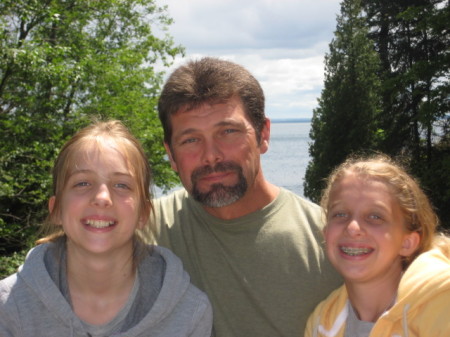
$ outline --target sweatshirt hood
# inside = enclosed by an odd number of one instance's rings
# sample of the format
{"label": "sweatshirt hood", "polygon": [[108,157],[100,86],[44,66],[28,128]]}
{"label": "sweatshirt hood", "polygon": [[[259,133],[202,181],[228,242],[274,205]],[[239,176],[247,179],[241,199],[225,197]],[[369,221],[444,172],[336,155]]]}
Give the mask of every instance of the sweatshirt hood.
{"label": "sweatshirt hood", "polygon": [[[61,292],[48,273],[44,260],[46,251],[48,250],[50,244],[42,244],[30,250],[26,258],[26,263],[19,268],[18,275],[34,294],[62,323],[68,327],[71,332],[70,336],[85,336],[83,324],[80,319],[76,316],[71,307],[64,297]],[[171,314],[174,309],[186,294],[190,285],[190,279],[188,275],[184,270],[181,260],[166,248],[155,246],[154,250],[162,256],[166,263],[165,273],[161,289],[152,308],[138,324],[127,331],[123,336],[143,336],[148,335],[149,326],[155,326]],[[152,272],[151,268],[146,268],[147,261],[144,258],[139,268],[142,275],[141,282],[145,282],[146,276]]]}
{"label": "sweatshirt hood", "polygon": [[[190,277],[184,270],[181,260],[177,257],[169,250],[163,247],[155,246],[154,250],[162,256],[166,263],[166,268],[162,287],[158,296],[152,308],[142,320],[141,322],[127,332],[126,336],[145,336],[145,332],[148,331],[149,326],[154,326],[158,324],[172,313],[174,309],[188,290],[190,283]],[[144,259],[142,267],[141,268],[143,280],[147,279],[145,274],[151,272],[151,268],[146,268]]]}
{"label": "sweatshirt hood", "polygon": [[81,322],[73,311],[70,305],[66,300],[59,289],[50,276],[44,261],[46,252],[52,243],[38,245],[29,251],[26,257],[26,262],[18,269],[18,276],[29,288],[35,295],[53,315],[65,325],[68,326],[71,332],[71,336],[77,335],[73,333],[76,330],[83,330]]}
{"label": "sweatshirt hood", "polygon": [[450,261],[448,257],[443,254],[440,250],[436,248],[418,256],[405,272],[399,284],[397,302],[396,304],[389,312],[386,319],[391,320],[397,320],[403,315],[405,310],[414,310],[423,304],[428,302],[433,298],[445,292],[450,292]]}
{"label": "sweatshirt hood", "polygon": [[[444,312],[449,307],[430,307],[430,303],[435,304],[437,299],[445,301],[449,296],[450,290],[450,259],[438,249],[433,249],[420,255],[416,258],[403,275],[398,288],[397,300],[393,307],[379,318],[372,329],[371,336],[396,336],[393,331],[402,331],[402,336],[409,336],[410,322],[417,328],[418,324],[429,330],[435,327],[435,331],[442,331],[440,325],[430,327],[426,318],[420,317],[421,310],[426,308],[428,315],[431,309],[434,313]],[[344,329],[348,314],[349,299],[344,285],[330,294],[328,298],[319,304],[308,321],[309,327],[305,336],[344,336]]]}

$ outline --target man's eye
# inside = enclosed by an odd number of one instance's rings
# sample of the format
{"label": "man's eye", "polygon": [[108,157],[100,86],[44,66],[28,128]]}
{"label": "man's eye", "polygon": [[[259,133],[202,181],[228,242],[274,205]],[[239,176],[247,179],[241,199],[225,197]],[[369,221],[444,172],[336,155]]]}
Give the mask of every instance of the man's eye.
{"label": "man's eye", "polygon": [[182,139],[181,144],[188,144],[196,142],[198,140],[195,138],[188,138],[183,140]]}

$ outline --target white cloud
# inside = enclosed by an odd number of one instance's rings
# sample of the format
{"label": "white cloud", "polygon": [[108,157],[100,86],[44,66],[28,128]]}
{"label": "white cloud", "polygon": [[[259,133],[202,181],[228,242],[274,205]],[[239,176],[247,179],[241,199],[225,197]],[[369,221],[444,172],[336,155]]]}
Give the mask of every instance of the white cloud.
{"label": "white cloud", "polygon": [[340,9],[339,0],[185,0],[161,0],[161,5],[168,4],[168,14],[176,21],[168,29],[176,44],[183,45],[186,49],[186,58],[176,60],[174,67],[189,59],[205,56],[215,56],[234,61],[246,67],[260,81],[266,96],[266,114],[272,118],[300,118],[311,117],[323,85],[324,66],[323,59],[333,36],[336,24],[336,16]]}

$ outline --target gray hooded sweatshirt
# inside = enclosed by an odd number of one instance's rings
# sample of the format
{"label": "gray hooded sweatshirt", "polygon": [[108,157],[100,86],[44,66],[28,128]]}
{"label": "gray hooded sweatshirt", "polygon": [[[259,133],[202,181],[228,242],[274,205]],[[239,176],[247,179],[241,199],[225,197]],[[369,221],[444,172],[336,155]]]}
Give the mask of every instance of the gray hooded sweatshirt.
{"label": "gray hooded sweatshirt", "polygon": [[[211,306],[206,295],[191,284],[189,276],[184,270],[181,262],[170,250],[160,247],[154,247],[153,253],[145,257],[139,265],[138,272],[139,285],[125,320],[132,321],[125,324],[128,330],[113,333],[108,336],[121,337],[147,336],[156,337],[206,337],[211,335],[212,315]],[[48,269],[48,256],[47,252],[53,244],[42,244],[31,250],[18,272],[0,281],[0,336],[47,337],[87,337],[91,336],[86,330],[86,323],[82,322],[75,314],[60,288],[55,282],[55,276]],[[152,275],[152,267],[151,258],[161,260],[163,266],[160,270],[160,284],[151,289]]]}

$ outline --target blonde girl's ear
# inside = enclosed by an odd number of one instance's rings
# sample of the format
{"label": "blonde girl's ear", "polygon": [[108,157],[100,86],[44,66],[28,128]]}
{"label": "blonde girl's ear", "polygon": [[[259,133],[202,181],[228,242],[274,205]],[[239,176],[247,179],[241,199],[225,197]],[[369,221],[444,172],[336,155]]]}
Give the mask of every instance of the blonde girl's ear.
{"label": "blonde girl's ear", "polygon": [[323,241],[322,242],[324,245],[325,247],[327,242],[326,240],[328,227],[325,223],[325,225],[322,229],[322,237]]}
{"label": "blonde girl's ear", "polygon": [[404,257],[408,257],[415,253],[419,245],[420,241],[420,237],[419,233],[415,232],[413,232],[405,234],[400,252],[400,255]]}

